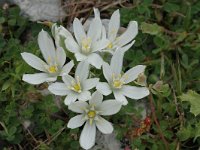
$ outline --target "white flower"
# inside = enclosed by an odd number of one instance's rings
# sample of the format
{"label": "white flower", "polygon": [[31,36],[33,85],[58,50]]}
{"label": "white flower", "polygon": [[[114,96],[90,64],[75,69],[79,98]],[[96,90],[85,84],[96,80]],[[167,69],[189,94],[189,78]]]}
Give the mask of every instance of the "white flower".
{"label": "white flower", "polygon": [[97,127],[101,132],[105,134],[109,134],[113,132],[113,128],[112,124],[100,116],[107,116],[115,114],[119,111],[121,107],[121,103],[120,103],[115,100],[110,100],[102,101],[103,99],[103,95],[98,92],[96,92],[92,94],[92,97],[89,101],[89,105],[87,102],[79,101],[72,103],[68,108],[74,112],[79,113],[81,113],[80,114],[70,119],[68,123],[67,127],[73,129],[81,126],[85,123],[84,127],[80,136],[80,140],[79,140],[81,147],[85,149],[89,149],[95,144],[96,128]]}
{"label": "white flower", "polygon": [[51,31],[53,36],[55,40],[56,47],[59,47],[66,48],[64,43],[65,39],[69,36],[71,38],[73,38],[70,32],[62,26],[60,25],[59,27],[56,23],[52,25]]}
{"label": "white flower", "polygon": [[138,65],[130,69],[122,75],[122,67],[123,61],[124,49],[119,49],[117,50],[116,50],[112,57],[110,65],[108,63],[104,63],[103,66],[103,72],[104,76],[108,83],[104,82],[100,82],[96,87],[98,91],[104,95],[108,95],[112,93],[113,92],[115,99],[121,102],[122,102],[123,105],[126,105],[128,103],[126,97],[128,97],[132,99],[140,99],[150,94],[148,88],[144,87],[139,87],[127,85],[129,83],[135,80],[140,74],[144,72],[145,68],[145,66],[143,65]]}
{"label": "white flower", "polygon": [[73,28],[76,41],[72,37],[68,36],[65,41],[65,45],[68,50],[73,53],[74,53],[77,60],[78,61],[82,61],[86,60],[87,61],[92,65],[98,69],[100,69],[102,65],[103,61],[101,57],[99,56],[98,52],[105,48],[108,44],[108,40],[104,38],[102,40],[101,38],[102,24],[100,19],[98,18],[93,19],[86,34],[85,30],[84,30],[83,26],[80,21],[76,18],[75,18],[73,22]]}
{"label": "white flower", "polygon": [[67,95],[64,101],[65,104],[68,105],[73,102],[77,100],[77,99],[81,101],[85,101],[91,98],[91,94],[89,90],[95,87],[96,87],[97,84],[99,80],[98,78],[92,78],[88,79],[89,71],[89,66],[88,62],[84,61],[82,62],[80,62],[77,67],[75,73],[75,77],[73,78],[72,76],[68,75],[66,75],[62,76],[62,81],[63,79],[64,83],[61,83],[57,82],[52,84],[48,87],[49,91],[56,95],[60,95],[62,96]]}
{"label": "white flower", "polygon": [[55,49],[54,44],[51,38],[48,34],[48,33],[43,30],[39,33],[38,37],[38,41],[40,49],[45,60],[45,61],[42,60],[36,56],[30,53],[25,52],[21,53],[22,57],[26,62],[28,64],[32,67],[42,72],[43,73],[28,74],[24,74],[22,80],[27,82],[31,84],[40,84],[44,82],[51,82],[56,81],[58,75],[59,76],[60,76],[64,74],[68,74],[74,65],[73,61],[71,61],[65,65],[66,57],[65,51],[61,48]]}
{"label": "white flower", "polygon": [[[107,39],[109,40],[109,44],[108,45],[105,49],[106,51],[111,53],[112,55],[117,48],[122,47],[128,44],[130,45],[130,47],[134,44],[135,40],[133,40],[138,33],[138,25],[136,21],[130,21],[130,22],[127,29],[123,34],[119,35],[118,34],[120,26],[120,15],[119,10],[116,10],[112,15],[109,21],[107,20],[102,21],[106,25],[104,25],[105,27],[102,32],[105,32],[104,30],[106,30],[106,35]],[[100,14],[98,9],[94,8],[95,18],[100,18]],[[108,26],[107,24],[108,21]]]}

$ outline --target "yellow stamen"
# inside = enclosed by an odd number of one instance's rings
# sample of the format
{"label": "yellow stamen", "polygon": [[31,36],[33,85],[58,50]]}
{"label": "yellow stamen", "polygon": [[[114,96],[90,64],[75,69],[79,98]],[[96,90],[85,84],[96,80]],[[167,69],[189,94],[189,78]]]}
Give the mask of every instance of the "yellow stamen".
{"label": "yellow stamen", "polygon": [[112,49],[113,48],[113,44],[110,42],[108,46],[107,47],[107,48]]}
{"label": "yellow stamen", "polygon": [[78,77],[77,76],[77,81],[76,82],[72,81],[72,87],[71,85],[70,89],[76,92],[81,93],[81,85]]}
{"label": "yellow stamen", "polygon": [[113,82],[113,86],[116,88],[122,88],[120,87],[124,84],[119,80],[114,80]]}
{"label": "yellow stamen", "polygon": [[94,118],[96,116],[96,112],[94,110],[90,110],[87,114],[89,118]]}
{"label": "yellow stamen", "polygon": [[73,86],[73,90],[77,92],[81,92],[81,88],[80,84],[76,83],[78,84],[74,84]]}
{"label": "yellow stamen", "polygon": [[91,38],[84,38],[81,43],[82,43],[82,51],[85,53],[89,53],[91,48]]}
{"label": "yellow stamen", "polygon": [[112,76],[113,86],[115,88],[121,88],[124,83],[122,79],[121,75],[120,73],[117,77],[114,73]]}
{"label": "yellow stamen", "polygon": [[48,69],[49,72],[52,73],[56,73],[57,72],[57,68],[54,64],[54,66],[50,66]]}

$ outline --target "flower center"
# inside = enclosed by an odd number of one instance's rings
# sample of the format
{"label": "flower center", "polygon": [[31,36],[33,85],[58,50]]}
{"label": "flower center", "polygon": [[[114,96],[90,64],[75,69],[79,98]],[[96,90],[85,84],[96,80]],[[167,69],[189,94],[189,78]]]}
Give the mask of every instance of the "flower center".
{"label": "flower center", "polygon": [[124,83],[123,79],[121,78],[121,74],[117,75],[113,74],[112,77],[112,83],[113,87],[118,89],[121,88]]}
{"label": "flower center", "polygon": [[93,119],[96,115],[96,112],[94,110],[90,110],[87,114],[89,118]]}
{"label": "flower center", "polygon": [[122,88],[120,87],[124,84],[119,80],[115,80],[114,82],[113,80],[113,86],[116,88]]}
{"label": "flower center", "polygon": [[107,47],[107,48],[112,49],[113,48],[113,44],[110,42],[108,46]]}
{"label": "flower center", "polygon": [[78,76],[76,80],[77,81],[72,81],[72,87],[71,85],[70,89],[78,93],[81,93],[81,87],[80,82]]}
{"label": "flower center", "polygon": [[49,73],[56,73],[57,71],[58,70],[56,65],[52,65],[54,66],[50,66],[48,69]]}
{"label": "flower center", "polygon": [[83,53],[88,54],[91,50],[91,38],[84,38],[81,43],[82,43],[82,51]]}

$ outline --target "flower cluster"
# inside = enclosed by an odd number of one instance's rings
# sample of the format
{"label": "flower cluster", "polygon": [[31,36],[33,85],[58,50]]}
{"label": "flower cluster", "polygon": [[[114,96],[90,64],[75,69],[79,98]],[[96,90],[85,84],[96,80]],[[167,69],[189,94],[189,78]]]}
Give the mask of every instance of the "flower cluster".
{"label": "flower cluster", "polygon": [[[31,84],[40,84],[45,82],[49,83],[48,89],[53,94],[61,96],[65,96],[64,104],[68,106],[68,109],[79,114],[76,116],[70,119],[67,126],[72,129],[79,127],[85,124],[80,137],[80,145],[85,149],[90,149],[95,144],[96,128],[104,134],[112,133],[113,129],[113,125],[101,116],[106,116],[116,114],[122,106],[128,104],[128,98],[137,100],[149,95],[149,91],[145,84],[137,84],[138,78],[144,77],[145,65],[139,65],[132,68],[125,72],[122,71],[124,53],[133,45],[135,41],[134,39],[138,32],[138,27],[137,22],[133,21],[130,22],[128,27],[124,33],[119,34],[120,22],[120,17],[119,10],[115,11],[109,20],[101,20],[99,10],[94,8],[95,17],[83,25],[79,19],[75,18],[73,22],[73,33],[72,33],[62,26],[52,25],[52,33],[55,43],[46,31],[42,30],[38,36],[38,44],[45,61],[32,54],[25,52],[21,54],[23,59],[32,67],[40,71],[40,73],[30,74],[24,74],[22,80]],[[96,69],[102,71],[105,79],[104,82],[100,82],[100,75],[96,73]],[[109,96],[112,92],[114,96],[113,99],[103,100],[103,96]],[[76,60],[72,60],[67,63],[65,61],[71,58]],[[66,52],[72,56],[67,59]],[[131,82],[136,83],[137,86],[130,85]],[[76,65],[74,75],[72,69]],[[59,80],[59,75],[62,80]],[[79,62],[78,64],[73,62]]]}

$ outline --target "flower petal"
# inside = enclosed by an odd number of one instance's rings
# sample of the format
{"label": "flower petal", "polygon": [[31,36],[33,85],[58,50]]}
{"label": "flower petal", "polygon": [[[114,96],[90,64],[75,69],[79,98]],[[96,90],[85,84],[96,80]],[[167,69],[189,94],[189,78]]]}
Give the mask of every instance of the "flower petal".
{"label": "flower petal", "polygon": [[39,47],[45,60],[49,63],[50,61],[54,61],[54,60],[56,57],[55,51],[55,47],[52,39],[48,33],[46,31],[42,30],[39,34],[38,37],[38,41]]}
{"label": "flower petal", "polygon": [[78,77],[79,77],[80,81],[83,81],[88,78],[89,72],[89,63],[87,61],[83,61],[79,63],[76,69],[75,74],[75,78]]}
{"label": "flower petal", "polygon": [[73,26],[74,34],[76,39],[80,46],[81,44],[81,42],[83,38],[86,38],[86,34],[84,30],[83,26],[80,21],[79,19],[75,18],[73,22]]}
{"label": "flower petal", "polygon": [[79,95],[73,92],[69,92],[69,93],[66,97],[64,101],[64,102],[65,105],[69,105],[77,100],[78,96]]}
{"label": "flower petal", "polygon": [[100,18],[100,13],[98,8],[93,8],[95,18]]}
{"label": "flower petal", "polygon": [[88,107],[88,103],[83,101],[77,101],[73,103],[71,103],[68,107],[68,109],[74,112],[79,113],[84,113],[84,110]]}
{"label": "flower petal", "polygon": [[97,54],[95,53],[91,53],[93,54],[90,54],[87,60],[90,64],[94,66],[95,68],[100,69],[103,63],[103,59]]}
{"label": "flower petal", "polygon": [[64,76],[63,74],[62,79],[67,86],[68,87],[70,87],[72,82],[75,82],[74,78],[71,76],[67,74],[65,75]]}
{"label": "flower petal", "polygon": [[136,79],[138,79],[136,78],[140,75],[139,74],[143,73],[146,67],[147,66],[142,65],[138,65],[128,70],[122,77],[122,78],[126,79],[124,81],[126,84],[131,82],[135,80]]}
{"label": "flower petal", "polygon": [[37,73],[33,74],[24,74],[22,78],[22,80],[28,83],[33,84],[35,85],[40,84],[47,81],[49,77],[48,74],[44,73]]}
{"label": "flower petal", "polygon": [[30,53],[24,52],[22,53],[21,54],[22,58],[24,59],[26,63],[30,65],[32,67],[40,71],[46,72],[45,65],[47,65],[45,62],[38,57]]}
{"label": "flower petal", "polygon": [[74,37],[66,37],[65,42],[64,40],[65,44],[65,45],[67,49],[67,50],[73,53],[76,53],[80,51],[80,47],[79,46],[73,38]]}
{"label": "flower petal", "polygon": [[99,80],[99,78],[89,78],[91,79],[87,79],[82,81],[82,85],[84,90],[89,90],[93,88],[98,84]]}
{"label": "flower petal", "polygon": [[138,87],[126,85],[124,85],[122,89],[123,94],[127,97],[134,99],[137,99],[135,100],[143,98],[149,95],[149,89],[145,87]]}
{"label": "flower petal", "polygon": [[96,127],[94,123],[90,125],[89,121],[87,121],[81,133],[80,138],[80,143],[81,147],[85,149],[90,149],[93,145],[94,147],[95,142],[96,132]]}
{"label": "flower petal", "polygon": [[74,61],[72,59],[71,61],[64,65],[61,71],[60,75],[62,76],[66,75],[70,72],[74,65]]}
{"label": "flower petal", "polygon": [[78,100],[82,101],[86,101],[90,99],[91,99],[91,93],[88,91],[83,91],[79,94],[78,99]]}
{"label": "flower petal", "polygon": [[99,116],[98,118],[100,118],[95,122],[98,129],[104,134],[109,134],[113,132],[113,127],[111,123],[103,118]]}
{"label": "flower petal", "polygon": [[[109,42],[109,40],[108,40],[104,38],[104,39],[99,40],[98,42],[94,42],[92,46],[92,52],[100,51],[108,46]],[[103,34],[103,36],[104,36],[104,35]]]}
{"label": "flower petal", "polygon": [[138,33],[138,25],[136,21],[131,21],[129,24],[128,28],[127,29],[121,36],[117,38],[116,42],[119,47],[121,47],[132,41]]}
{"label": "flower petal", "polygon": [[127,105],[128,103],[128,102],[126,98],[122,93],[121,91],[113,91],[114,96],[116,100],[122,103],[123,105]]}
{"label": "flower petal", "polygon": [[115,100],[105,100],[107,101],[103,101],[103,102],[99,107],[100,115],[112,115],[118,113],[121,108],[122,104],[119,102]]}
{"label": "flower petal", "polygon": [[108,83],[104,82],[99,82],[96,87],[97,90],[102,94],[106,96],[112,93],[110,86],[109,87]]}
{"label": "flower petal", "polygon": [[78,52],[74,54],[76,55],[75,56],[77,60],[78,61],[83,61],[87,59],[87,56],[82,54]]}
{"label": "flower petal", "polygon": [[101,103],[102,105],[103,95],[102,94],[97,91],[93,93],[91,99],[90,98],[89,102],[90,105],[99,106]]}
{"label": "flower petal", "polygon": [[52,83],[48,88],[49,91],[54,94],[57,95],[63,96],[68,94],[69,93],[69,89],[67,88],[66,84],[58,82],[54,83]]}
{"label": "flower petal", "polygon": [[67,125],[68,128],[74,129],[79,127],[83,125],[85,121],[84,116],[81,114],[82,115],[78,115],[70,119]]}
{"label": "flower petal", "polygon": [[119,49],[124,52],[125,52],[130,49],[135,42],[135,40],[132,41],[132,42],[122,47],[117,48]]}
{"label": "flower petal", "polygon": [[123,61],[124,52],[119,49],[117,49],[114,53],[111,59],[111,63],[110,66],[112,70],[112,72],[116,75],[122,74],[121,73],[122,69]]}
{"label": "flower petal", "polygon": [[103,63],[103,73],[105,78],[109,83],[112,79],[112,73],[113,75],[111,68],[108,63]]}
{"label": "flower petal", "polygon": [[57,48],[56,52],[56,56],[57,64],[61,67],[63,67],[64,63],[65,65],[66,58],[66,54],[63,48],[59,47],[60,48]]}
{"label": "flower petal", "polygon": [[101,35],[102,23],[100,19],[101,18],[97,18],[97,17],[93,19],[89,27],[88,31],[87,36],[90,37],[93,42],[99,39]]}
{"label": "flower petal", "polygon": [[119,10],[117,10],[112,14],[109,24],[108,34],[108,38],[110,41],[114,41],[117,35],[120,25],[120,15]]}

